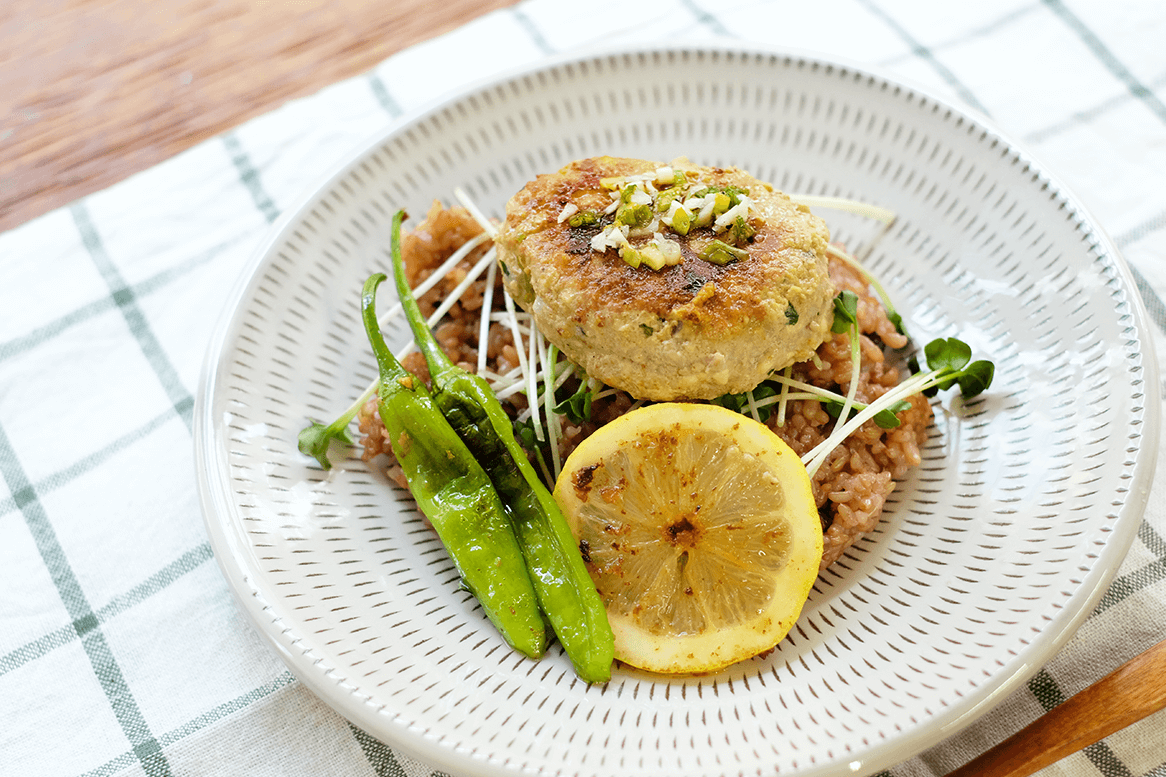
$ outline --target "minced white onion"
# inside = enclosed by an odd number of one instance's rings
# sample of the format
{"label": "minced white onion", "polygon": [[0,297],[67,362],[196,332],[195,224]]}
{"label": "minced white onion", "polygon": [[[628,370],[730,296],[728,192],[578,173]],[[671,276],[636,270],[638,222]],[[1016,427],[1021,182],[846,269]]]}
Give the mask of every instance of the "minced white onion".
{"label": "minced white onion", "polygon": [[557,219],[557,223],[562,223],[580,210],[575,203],[569,203],[564,206]]}
{"label": "minced white onion", "polygon": [[750,208],[751,202],[747,196],[742,196],[738,204],[729,209],[724,213],[717,217],[714,223],[715,228],[719,231],[726,229],[734,223],[738,217],[747,221],[750,214]]}

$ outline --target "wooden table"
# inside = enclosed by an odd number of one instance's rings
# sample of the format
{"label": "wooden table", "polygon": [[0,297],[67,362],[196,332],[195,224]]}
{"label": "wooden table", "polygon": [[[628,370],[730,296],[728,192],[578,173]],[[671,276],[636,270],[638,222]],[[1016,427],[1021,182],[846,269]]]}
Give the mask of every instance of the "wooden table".
{"label": "wooden table", "polygon": [[488,11],[513,4],[513,0],[194,0],[5,0],[0,13],[0,232],[114,183],[281,104],[367,70],[401,49],[448,31]]}

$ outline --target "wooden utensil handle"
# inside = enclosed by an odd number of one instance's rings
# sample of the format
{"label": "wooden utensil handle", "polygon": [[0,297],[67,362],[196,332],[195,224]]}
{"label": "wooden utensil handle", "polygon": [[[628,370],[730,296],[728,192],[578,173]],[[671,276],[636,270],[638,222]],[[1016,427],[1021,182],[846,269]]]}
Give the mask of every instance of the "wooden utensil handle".
{"label": "wooden utensil handle", "polygon": [[950,773],[947,777],[1025,777],[1153,713],[1166,708],[1166,641],[1162,641],[1055,708],[1019,732],[979,757]]}

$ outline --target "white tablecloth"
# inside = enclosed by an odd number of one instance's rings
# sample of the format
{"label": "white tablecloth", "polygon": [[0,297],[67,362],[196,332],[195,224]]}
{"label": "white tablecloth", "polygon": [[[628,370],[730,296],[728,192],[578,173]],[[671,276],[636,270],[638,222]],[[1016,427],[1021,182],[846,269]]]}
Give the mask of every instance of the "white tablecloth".
{"label": "white tablecloth", "polygon": [[[902,0],[824,0],[800,3],[727,0],[593,1],[582,6],[553,0],[529,0],[402,52],[367,73],[285,106],[112,187],[0,235],[0,702],[0,774],[108,777],[115,775],[431,775],[431,768],[402,756],[350,725],[296,681],[243,617],[212,558],[197,499],[191,448],[192,393],[224,295],[273,220],[351,148],[444,90],[575,47],[603,42],[724,37],[833,53],[878,67],[987,114],[1075,190],[1107,229],[1133,269],[1157,336],[1158,361],[1166,364],[1166,6],[1157,0],[989,0],[957,4]],[[991,713],[952,739],[886,772],[895,777],[943,775],[1166,636],[1166,479],[1159,476],[1142,529],[1107,595],[1062,653]],[[1073,777],[1166,775],[1166,714],[1158,714],[1046,770]]]}

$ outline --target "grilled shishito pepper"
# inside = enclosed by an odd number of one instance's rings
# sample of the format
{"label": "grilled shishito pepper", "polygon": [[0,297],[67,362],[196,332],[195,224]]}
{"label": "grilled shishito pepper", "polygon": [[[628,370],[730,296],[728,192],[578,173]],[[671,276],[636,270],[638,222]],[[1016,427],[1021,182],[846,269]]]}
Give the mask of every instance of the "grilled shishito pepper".
{"label": "grilled shishito pepper", "polygon": [[436,341],[423,318],[406,279],[400,244],[401,223],[405,214],[400,211],[393,217],[391,239],[394,276],[400,300],[417,344],[429,367],[435,403],[487,472],[510,515],[541,607],[578,676],[589,684],[609,681],[614,652],[614,640],[603,603],[588,573],[567,522],[549,490],[544,486],[514,435],[512,423],[485,380],[454,365]]}
{"label": "grilled shishito pepper", "polygon": [[422,381],[405,370],[390,352],[377,323],[375,308],[376,287],[388,276],[376,273],[367,280],[362,291],[362,319],[379,367],[378,408],[395,455],[406,476],[415,501],[433,525],[465,583],[504,638],[519,651],[535,659],[545,650],[545,629],[531,581],[508,516],[488,475],[440,412]]}

